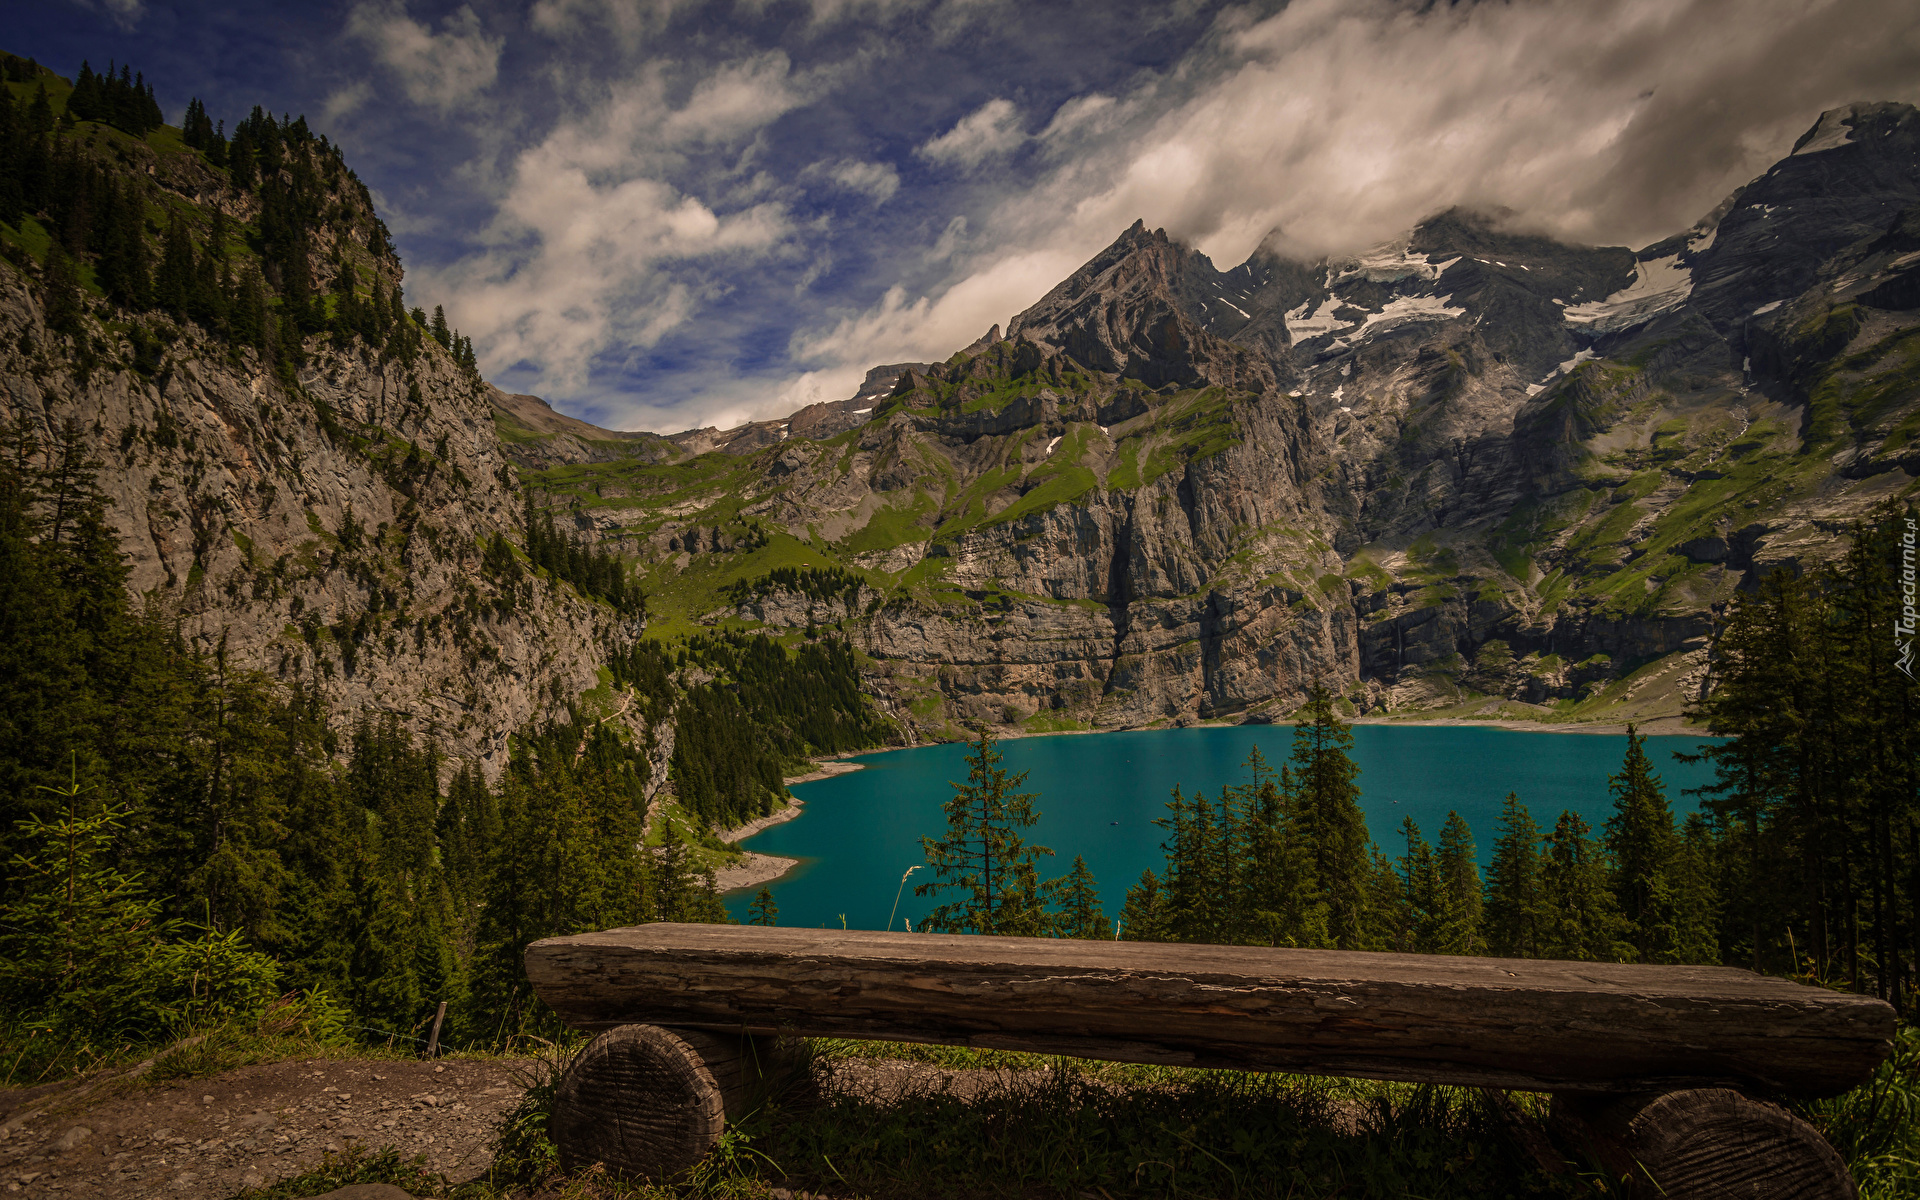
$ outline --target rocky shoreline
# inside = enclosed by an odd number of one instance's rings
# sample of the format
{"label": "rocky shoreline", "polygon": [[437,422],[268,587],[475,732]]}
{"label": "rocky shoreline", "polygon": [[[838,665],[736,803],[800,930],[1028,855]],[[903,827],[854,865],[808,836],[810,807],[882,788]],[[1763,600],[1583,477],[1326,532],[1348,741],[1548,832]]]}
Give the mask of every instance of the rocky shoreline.
{"label": "rocky shoreline", "polygon": [[[800,860],[742,850],[742,860],[715,872],[716,889],[723,894],[759,887],[776,880],[797,865]],[[733,829],[716,832],[721,841],[736,843],[769,827],[802,816],[804,802],[796,798],[771,814]],[[788,786],[828,778],[862,769],[862,764],[829,758],[816,763],[813,771],[784,779]]]}

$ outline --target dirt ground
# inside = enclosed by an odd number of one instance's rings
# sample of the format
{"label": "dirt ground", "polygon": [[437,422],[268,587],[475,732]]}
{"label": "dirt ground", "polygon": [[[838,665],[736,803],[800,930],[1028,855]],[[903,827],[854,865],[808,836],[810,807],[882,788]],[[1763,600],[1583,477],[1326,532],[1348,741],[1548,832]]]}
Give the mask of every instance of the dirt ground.
{"label": "dirt ground", "polygon": [[526,1060],[373,1061],[314,1059],[244,1067],[209,1077],[156,1086],[109,1083],[86,1094],[83,1086],[0,1091],[0,1193],[22,1197],[63,1196],[124,1200],[139,1197],[203,1197],[212,1200],[301,1173],[351,1143],[373,1150],[395,1145],[405,1157],[424,1153],[430,1168],[459,1183],[485,1171],[493,1124],[524,1090],[515,1077],[530,1065]]}

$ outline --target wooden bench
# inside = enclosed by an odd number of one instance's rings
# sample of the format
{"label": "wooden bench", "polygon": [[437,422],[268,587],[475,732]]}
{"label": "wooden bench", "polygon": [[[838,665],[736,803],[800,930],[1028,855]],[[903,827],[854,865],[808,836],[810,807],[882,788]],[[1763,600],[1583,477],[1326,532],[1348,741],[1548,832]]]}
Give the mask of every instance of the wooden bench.
{"label": "wooden bench", "polygon": [[817,1036],[960,1045],[1129,1062],[1316,1074],[1555,1093],[1555,1117],[1607,1164],[1678,1196],[1853,1197],[1845,1165],[1817,1133],[1772,1101],[1837,1094],[1866,1081],[1889,1051],[1896,1018],[1889,1004],[1722,967],[1679,967],[1331,951],[658,923],[534,942],[525,959],[536,994],[574,1028],[604,1032],[572,1065],[556,1096],[553,1132],[565,1163],[605,1162],[615,1172],[664,1178],[700,1159],[765,1067],[774,1036]]}

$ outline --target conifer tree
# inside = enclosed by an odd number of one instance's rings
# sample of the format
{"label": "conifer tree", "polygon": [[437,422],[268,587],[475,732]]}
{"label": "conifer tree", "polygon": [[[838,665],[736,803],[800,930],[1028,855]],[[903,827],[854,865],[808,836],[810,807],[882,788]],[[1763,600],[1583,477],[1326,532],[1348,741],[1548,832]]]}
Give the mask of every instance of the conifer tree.
{"label": "conifer tree", "polygon": [[1290,821],[1298,825],[1303,843],[1311,857],[1312,874],[1326,908],[1326,936],[1334,948],[1362,948],[1368,940],[1367,900],[1371,841],[1358,802],[1359,790],[1355,782],[1358,771],[1349,754],[1353,744],[1350,725],[1341,721],[1335,711],[1333,693],[1316,682],[1295,726],[1290,775],[1294,788],[1290,808]]}
{"label": "conifer tree", "polygon": [[1093,876],[1080,855],[1076,855],[1072,865],[1062,882],[1060,893],[1060,910],[1056,924],[1057,936],[1080,939],[1111,939]]}
{"label": "conifer tree", "polygon": [[1442,828],[1436,858],[1437,882],[1436,947],[1440,953],[1475,954],[1484,952],[1484,942],[1481,936],[1483,888],[1475,860],[1476,854],[1471,832],[1465,820],[1456,811],[1450,811]]}
{"label": "conifer tree", "polygon": [[1391,930],[1390,948],[1404,952],[1438,953],[1441,894],[1438,867],[1430,846],[1422,836],[1416,822],[1409,816],[1403,818],[1401,830],[1406,848],[1399,862],[1399,894],[1386,897],[1387,902],[1376,906],[1378,919],[1383,917]]}
{"label": "conifer tree", "polygon": [[1612,861],[1615,901],[1628,926],[1627,940],[1634,946],[1637,962],[1663,961],[1674,944],[1671,866],[1677,848],[1673,820],[1659,777],[1652,770],[1644,750],[1645,740],[1630,723],[1627,733],[1628,743],[1621,771],[1609,778],[1615,809],[1605,826],[1605,847]]}
{"label": "conifer tree", "polygon": [[685,845],[678,835],[671,819],[662,816],[659,845],[655,853],[652,875],[657,921],[685,921],[692,902],[692,886]]}
{"label": "conifer tree", "polygon": [[1696,812],[1687,817],[1671,863],[1673,922],[1672,942],[1662,960],[1686,964],[1717,965],[1722,961],[1719,946],[1720,900],[1715,883],[1714,851],[1708,818]]}
{"label": "conifer tree", "polygon": [[35,814],[19,822],[14,840],[23,848],[9,863],[10,898],[0,906],[0,1001],[13,1013],[30,1012],[52,1016],[60,1024],[111,1032],[125,1020],[128,1002],[139,991],[135,976],[150,944],[173,931],[139,879],[115,868],[110,852],[130,813],[124,808],[101,807],[76,777],[65,787],[47,790],[58,800],[59,812],[51,821]]}
{"label": "conifer tree", "polygon": [[944,806],[948,826],[944,839],[922,838],[922,845],[936,879],[916,887],[917,897],[957,891],[958,897],[936,907],[924,923],[933,931],[998,934],[1024,932],[1036,923],[1039,888],[1035,863],[1039,856],[1053,854],[1049,848],[1026,843],[1023,832],[1040,818],[1033,806],[1036,794],[1017,792],[1027,773],[1011,775],[1004,769],[990,729],[982,724],[967,760],[970,770],[967,784],[951,784],[955,795]]}
{"label": "conifer tree", "polygon": [[1165,895],[1161,888],[1159,879],[1152,870],[1143,871],[1140,880],[1128,890],[1121,917],[1121,936],[1123,940],[1147,942],[1162,942],[1171,940]]}
{"label": "conifer tree", "polygon": [[1621,939],[1630,930],[1618,912],[1604,857],[1589,836],[1590,826],[1576,814],[1566,810],[1546,838],[1541,866],[1541,957],[1585,961],[1618,961],[1633,954],[1633,948]]}
{"label": "conifer tree", "polygon": [[777,924],[778,907],[769,888],[763,886],[759,889],[749,907],[748,924],[752,926],[771,927]]}
{"label": "conifer tree", "polygon": [[1541,925],[1543,909],[1540,876],[1540,830],[1516,794],[1510,791],[1503,804],[1495,850],[1487,874],[1483,916],[1483,933],[1488,952],[1499,957],[1541,957]]}
{"label": "conifer tree", "polygon": [[81,288],[78,267],[73,258],[57,243],[48,247],[46,264],[44,313],[47,327],[57,333],[76,334],[80,332],[82,315]]}
{"label": "conifer tree", "polygon": [[179,320],[186,321],[196,288],[196,259],[191,237],[177,211],[171,218],[164,239],[161,259],[154,278],[154,304]]}

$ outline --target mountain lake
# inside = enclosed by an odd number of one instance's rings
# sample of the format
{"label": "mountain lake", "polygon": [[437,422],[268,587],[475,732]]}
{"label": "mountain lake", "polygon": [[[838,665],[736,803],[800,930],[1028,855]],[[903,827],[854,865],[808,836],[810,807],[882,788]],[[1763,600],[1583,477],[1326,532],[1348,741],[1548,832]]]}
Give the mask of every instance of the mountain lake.
{"label": "mountain lake", "polygon": [[[1064,874],[1079,853],[1095,876],[1109,922],[1118,917],[1128,888],[1148,869],[1163,869],[1162,830],[1156,825],[1176,784],[1188,795],[1246,781],[1245,761],[1255,745],[1276,770],[1291,750],[1291,725],[1243,725],[1019,738],[997,743],[1009,772],[1029,772],[1023,790],[1036,793],[1040,819],[1027,838],[1056,852],[1040,866],[1043,879]],[[904,871],[920,863],[900,893],[892,928],[918,923],[941,899],[913,895],[931,877],[919,839],[944,833],[943,805],[966,778],[968,745],[954,742],[852,757],[864,769],[792,786],[804,813],[744,839],[745,848],[800,861],[770,886],[782,927],[884,928]],[[1612,810],[1607,778],[1622,765],[1625,734],[1534,732],[1483,726],[1358,724],[1352,729],[1363,811],[1374,840],[1391,859],[1405,851],[1400,822],[1410,815],[1433,845],[1449,810],[1458,810],[1471,827],[1481,869],[1490,860],[1503,798],[1515,791],[1545,832],[1567,808],[1583,816],[1597,836]],[[1711,766],[1678,762],[1674,752],[1693,752],[1713,739],[1683,735],[1648,737],[1646,749],[1678,819],[1698,806],[1684,791],[1712,781]],[[757,887],[727,894],[728,911],[742,921]]]}

